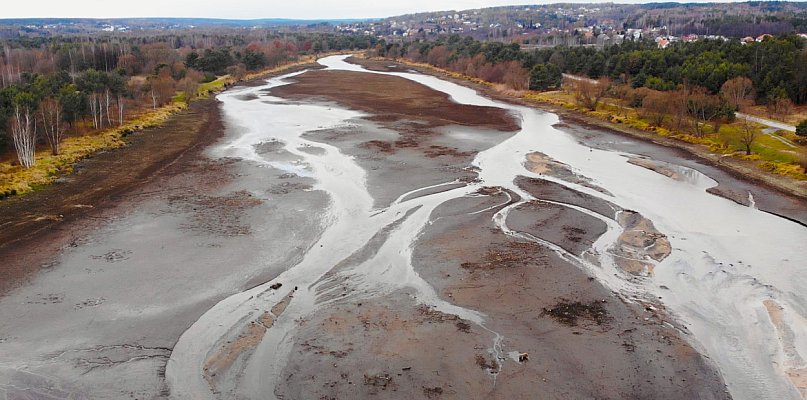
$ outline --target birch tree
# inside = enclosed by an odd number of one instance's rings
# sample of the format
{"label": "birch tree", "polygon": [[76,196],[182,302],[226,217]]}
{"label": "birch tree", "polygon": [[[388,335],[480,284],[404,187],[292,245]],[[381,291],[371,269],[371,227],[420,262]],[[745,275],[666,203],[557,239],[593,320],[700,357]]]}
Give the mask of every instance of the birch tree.
{"label": "birch tree", "polygon": [[14,99],[14,111],[10,123],[11,132],[17,156],[21,165],[26,168],[32,168],[35,164],[36,126],[34,119],[34,105],[35,101],[32,93],[22,92],[16,95]]}
{"label": "birch tree", "polygon": [[100,130],[103,126],[103,109],[101,101],[105,87],[103,74],[95,70],[91,69],[84,72],[77,80],[78,87],[82,92],[86,93],[89,99],[89,107],[93,122],[93,127]]}

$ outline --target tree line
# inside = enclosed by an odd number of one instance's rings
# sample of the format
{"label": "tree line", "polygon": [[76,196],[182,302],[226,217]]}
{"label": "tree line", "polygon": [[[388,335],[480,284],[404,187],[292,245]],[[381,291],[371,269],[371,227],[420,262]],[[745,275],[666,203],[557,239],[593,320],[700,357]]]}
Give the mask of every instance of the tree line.
{"label": "tree line", "polygon": [[22,38],[0,42],[0,156],[14,150],[18,163],[25,167],[34,166],[36,147],[48,145],[53,154],[60,153],[60,144],[66,135],[79,135],[121,124],[134,113],[171,102],[180,92],[189,101],[197,92],[199,86],[227,73],[241,79],[247,72],[272,67],[293,60],[302,55],[331,50],[367,49],[376,45],[375,39],[364,35],[307,34],[279,35],[266,30],[201,33],[190,32],[159,36]]}
{"label": "tree line", "polygon": [[381,43],[376,51],[382,56],[407,58],[414,61],[425,62],[492,82],[508,84],[515,89],[546,90],[560,85],[560,73],[580,75],[595,79],[606,77],[617,83],[663,91],[673,90],[683,85],[702,87],[712,94],[718,94],[725,81],[738,77],[745,77],[751,80],[757,102],[764,103],[786,99],[797,104],[807,104],[807,51],[804,38],[789,34],[743,45],[737,40],[708,40],[675,43],[660,50],[653,41],[629,41],[603,48],[560,46],[524,52],[517,43],[480,42],[469,37],[445,36],[435,41],[415,41],[407,43]]}
{"label": "tree line", "polygon": [[[602,49],[560,46],[524,52],[517,43],[480,42],[468,37],[449,36],[433,42],[379,43],[377,53],[391,58],[402,57],[418,62],[424,62],[488,81],[503,84],[512,89],[550,90],[564,88],[570,89],[578,106],[595,112],[607,97],[616,115],[633,108],[653,129],[664,128],[674,132],[687,132],[697,138],[703,138],[708,134],[718,135],[722,126],[735,120],[735,113],[745,107],[757,104],[765,105],[770,117],[782,117],[791,113],[793,104],[807,104],[807,49],[802,38],[792,35],[784,35],[744,45],[737,41],[708,40],[677,44],[661,50],[651,41],[627,42]],[[755,129],[746,123],[733,131],[739,131],[735,138],[743,147],[746,154],[751,154],[752,145],[757,138]],[[807,136],[807,120],[797,127],[797,135]]]}

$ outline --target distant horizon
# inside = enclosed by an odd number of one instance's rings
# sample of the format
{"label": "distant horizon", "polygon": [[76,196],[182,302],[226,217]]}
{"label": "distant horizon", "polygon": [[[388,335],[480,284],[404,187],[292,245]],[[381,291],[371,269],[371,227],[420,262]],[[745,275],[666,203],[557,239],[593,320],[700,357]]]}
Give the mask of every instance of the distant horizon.
{"label": "distant horizon", "polygon": [[[665,3],[692,4],[725,3],[745,3],[749,0],[631,1],[554,1],[526,2],[518,0],[455,0],[441,1],[411,0],[406,1],[396,0],[379,3],[372,0],[350,0],[346,1],[330,0],[315,2],[311,0],[303,0],[281,4],[268,5],[259,0],[230,0],[231,6],[223,10],[213,3],[178,0],[171,2],[156,0],[141,0],[135,3],[117,4],[110,6],[102,3],[106,0],[78,0],[67,2],[60,0],[44,0],[38,4],[19,2],[5,6],[1,20],[36,19],[156,19],[164,18],[181,19],[258,20],[266,19],[308,21],[335,20],[357,20],[380,19],[402,15],[429,12],[451,11],[508,6],[528,6],[562,4],[642,4]],[[147,15],[143,11],[160,10],[160,15]],[[797,0],[789,2],[801,3],[807,0]],[[274,10],[263,15],[266,9]],[[42,9],[50,10],[41,14]]]}

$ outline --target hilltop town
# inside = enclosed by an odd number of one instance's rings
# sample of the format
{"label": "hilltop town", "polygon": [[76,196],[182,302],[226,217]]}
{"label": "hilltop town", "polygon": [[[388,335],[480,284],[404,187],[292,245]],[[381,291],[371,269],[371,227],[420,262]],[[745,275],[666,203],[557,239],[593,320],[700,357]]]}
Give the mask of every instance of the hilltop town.
{"label": "hilltop town", "polygon": [[584,45],[601,47],[629,40],[652,39],[662,48],[677,41],[691,42],[701,39],[716,39],[727,40],[731,38],[761,41],[765,36],[796,31],[807,37],[807,4],[791,2],[748,2],[735,4],[730,7],[718,4],[647,4],[639,5],[617,4],[561,4],[503,7],[431,13],[422,13],[393,17],[377,21],[364,21],[339,24],[334,28],[339,32],[371,35],[390,40],[432,39],[442,34],[457,34],[483,40],[515,41],[529,47],[565,45],[570,46]]}

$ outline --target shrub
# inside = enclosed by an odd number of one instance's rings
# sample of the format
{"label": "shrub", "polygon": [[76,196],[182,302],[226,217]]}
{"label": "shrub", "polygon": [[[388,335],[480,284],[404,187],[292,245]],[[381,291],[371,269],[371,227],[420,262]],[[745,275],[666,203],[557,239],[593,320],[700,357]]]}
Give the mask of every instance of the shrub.
{"label": "shrub", "polygon": [[807,119],[805,119],[797,125],[796,130],[796,134],[803,137],[807,137]]}

